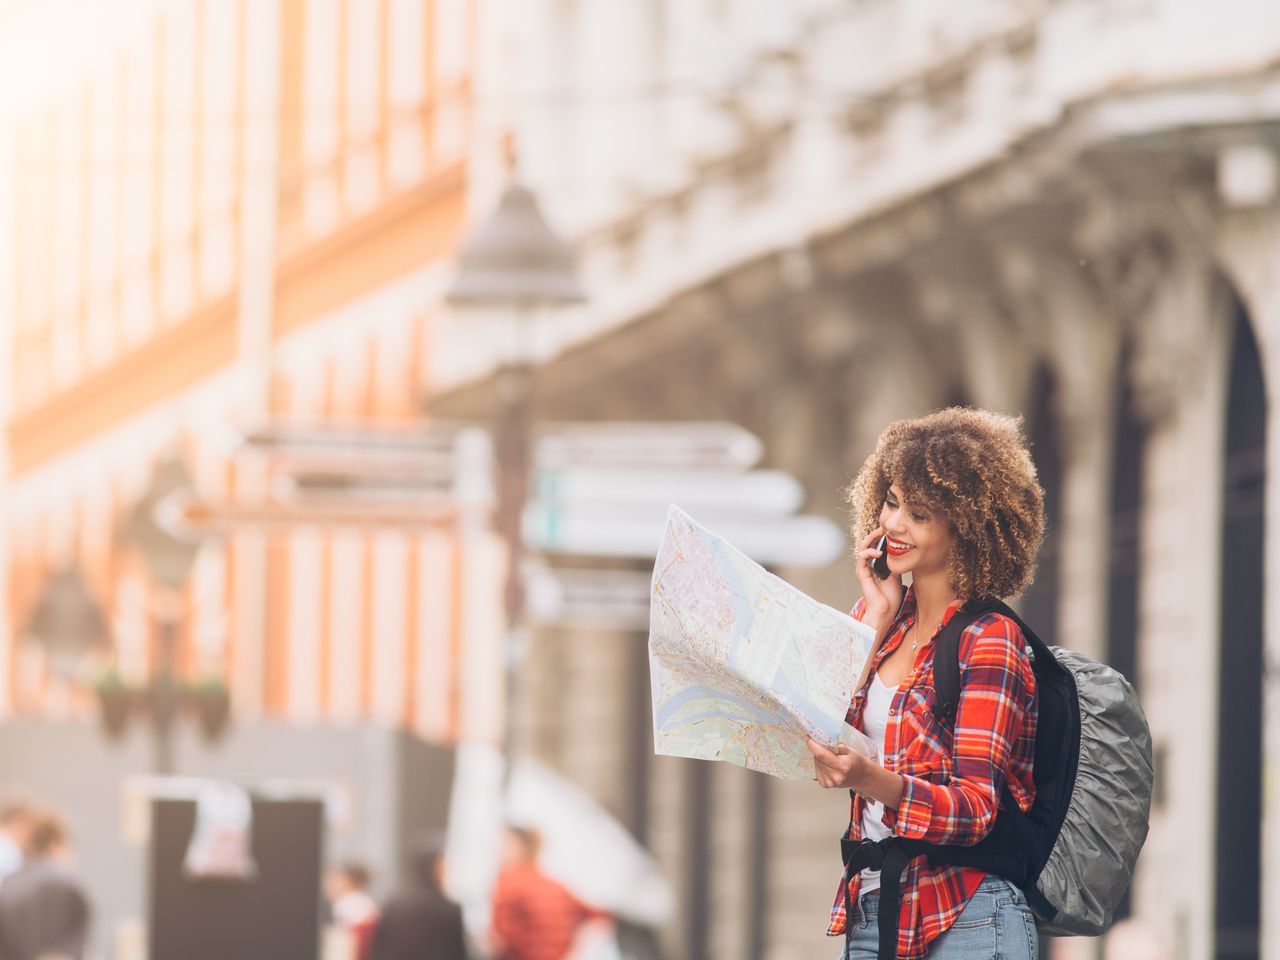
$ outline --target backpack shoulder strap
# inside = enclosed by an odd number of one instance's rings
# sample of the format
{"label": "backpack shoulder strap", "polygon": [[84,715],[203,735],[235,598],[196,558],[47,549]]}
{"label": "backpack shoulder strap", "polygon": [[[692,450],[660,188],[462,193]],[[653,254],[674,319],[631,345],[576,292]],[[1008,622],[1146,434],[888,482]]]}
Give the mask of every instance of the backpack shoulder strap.
{"label": "backpack shoulder strap", "polygon": [[1000,613],[1016,623],[1022,634],[1024,641],[1031,651],[1033,668],[1037,674],[1049,671],[1054,671],[1060,674],[1068,673],[1065,667],[1061,666],[1049,647],[1023,620],[1014,610],[1001,600],[989,600],[983,602],[985,611]]}
{"label": "backpack shoulder strap", "polygon": [[956,612],[942,629],[935,643],[933,667],[936,697],[936,702],[933,712],[936,718],[948,725],[954,724],[961,688],[959,658],[960,638],[965,630],[986,611],[986,607],[970,600]]}
{"label": "backpack shoulder strap", "polygon": [[1048,647],[1010,606],[998,599],[984,598],[967,601],[946,624],[936,641],[933,666],[937,701],[933,712],[937,718],[947,723],[953,723],[958,705],[961,685],[960,680],[959,647],[962,633],[985,613],[999,613],[1016,623],[1032,653],[1034,667],[1038,672],[1048,670],[1064,671]]}

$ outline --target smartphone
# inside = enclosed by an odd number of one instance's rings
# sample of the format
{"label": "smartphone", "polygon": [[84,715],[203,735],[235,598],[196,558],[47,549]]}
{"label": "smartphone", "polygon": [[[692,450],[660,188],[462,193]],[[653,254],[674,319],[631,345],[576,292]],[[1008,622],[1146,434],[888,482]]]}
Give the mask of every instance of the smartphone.
{"label": "smartphone", "polygon": [[876,548],[881,554],[877,557],[873,558],[872,565],[872,570],[876,576],[883,580],[889,578],[890,572],[887,561],[886,544],[887,546],[887,535],[883,535],[877,543]]}

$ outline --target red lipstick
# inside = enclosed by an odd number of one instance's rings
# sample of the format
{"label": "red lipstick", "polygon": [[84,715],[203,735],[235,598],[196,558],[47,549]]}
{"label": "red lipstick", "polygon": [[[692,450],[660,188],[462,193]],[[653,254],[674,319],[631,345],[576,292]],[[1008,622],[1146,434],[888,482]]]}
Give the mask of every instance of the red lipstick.
{"label": "red lipstick", "polygon": [[895,545],[895,541],[891,538],[886,540],[886,549],[889,554],[895,556],[900,556],[914,549],[914,545],[904,547]]}

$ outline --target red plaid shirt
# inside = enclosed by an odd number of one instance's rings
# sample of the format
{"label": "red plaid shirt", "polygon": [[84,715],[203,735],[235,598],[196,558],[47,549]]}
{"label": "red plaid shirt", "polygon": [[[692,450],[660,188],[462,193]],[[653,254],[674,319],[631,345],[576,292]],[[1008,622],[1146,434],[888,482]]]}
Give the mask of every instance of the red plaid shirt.
{"label": "red plaid shirt", "polygon": [[[991,829],[1004,782],[1023,811],[1029,809],[1035,796],[1032,770],[1037,714],[1035,682],[1019,626],[1005,616],[985,613],[964,632],[959,645],[962,690],[953,729],[934,718],[933,639],[918,651],[913,669],[893,696],[883,749],[883,765],[902,776],[905,784],[897,812],[885,807],[884,822],[895,835],[938,843],[965,845],[979,842]],[[923,957],[929,944],[946,931],[957,918],[985,876],[979,869],[929,866],[924,857],[911,860],[904,877],[897,955],[904,960]],[[900,644],[916,618],[915,593],[910,589],[874,660],[867,682],[856,693],[846,720],[860,730],[871,675]],[[838,885],[827,934],[843,935],[846,923],[843,892]],[[850,838],[860,839],[864,800],[856,795],[852,804]],[[860,877],[855,875],[849,885],[850,904],[858,898]],[[948,607],[937,630],[962,606],[958,599]],[[859,599],[852,616],[860,620],[866,604]]]}

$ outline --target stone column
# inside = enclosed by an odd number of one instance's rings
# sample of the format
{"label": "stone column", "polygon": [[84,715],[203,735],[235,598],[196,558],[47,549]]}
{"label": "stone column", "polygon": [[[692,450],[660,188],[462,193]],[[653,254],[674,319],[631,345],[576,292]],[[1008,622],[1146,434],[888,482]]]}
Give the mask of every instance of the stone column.
{"label": "stone column", "polygon": [[1150,424],[1139,536],[1143,575],[1139,587],[1140,677],[1157,757],[1157,791],[1164,801],[1152,809],[1150,833],[1134,886],[1134,923],[1160,957],[1194,958],[1211,956],[1213,932],[1215,760],[1216,755],[1220,547],[1216,537],[1197,535],[1219,514],[1222,484],[1221,448],[1224,440],[1226,324],[1210,313],[1206,263],[1174,263],[1163,277],[1149,313],[1139,322],[1132,369],[1135,399]]}
{"label": "stone column", "polygon": [[1236,215],[1225,222],[1219,238],[1219,256],[1247,306],[1262,362],[1268,405],[1266,449],[1264,609],[1265,684],[1263,694],[1263,822],[1262,827],[1261,956],[1267,960],[1280,960],[1280,373],[1280,226],[1274,206],[1253,213]]}
{"label": "stone column", "polygon": [[1054,401],[1054,416],[1061,427],[1063,468],[1061,512],[1058,522],[1060,596],[1057,631],[1061,643],[1094,657],[1105,657],[1106,645],[1112,444],[1118,334],[1114,316],[1086,280],[1054,259],[1036,280],[1042,300],[1041,322],[1047,325],[1048,359],[1057,379],[1058,388]]}

